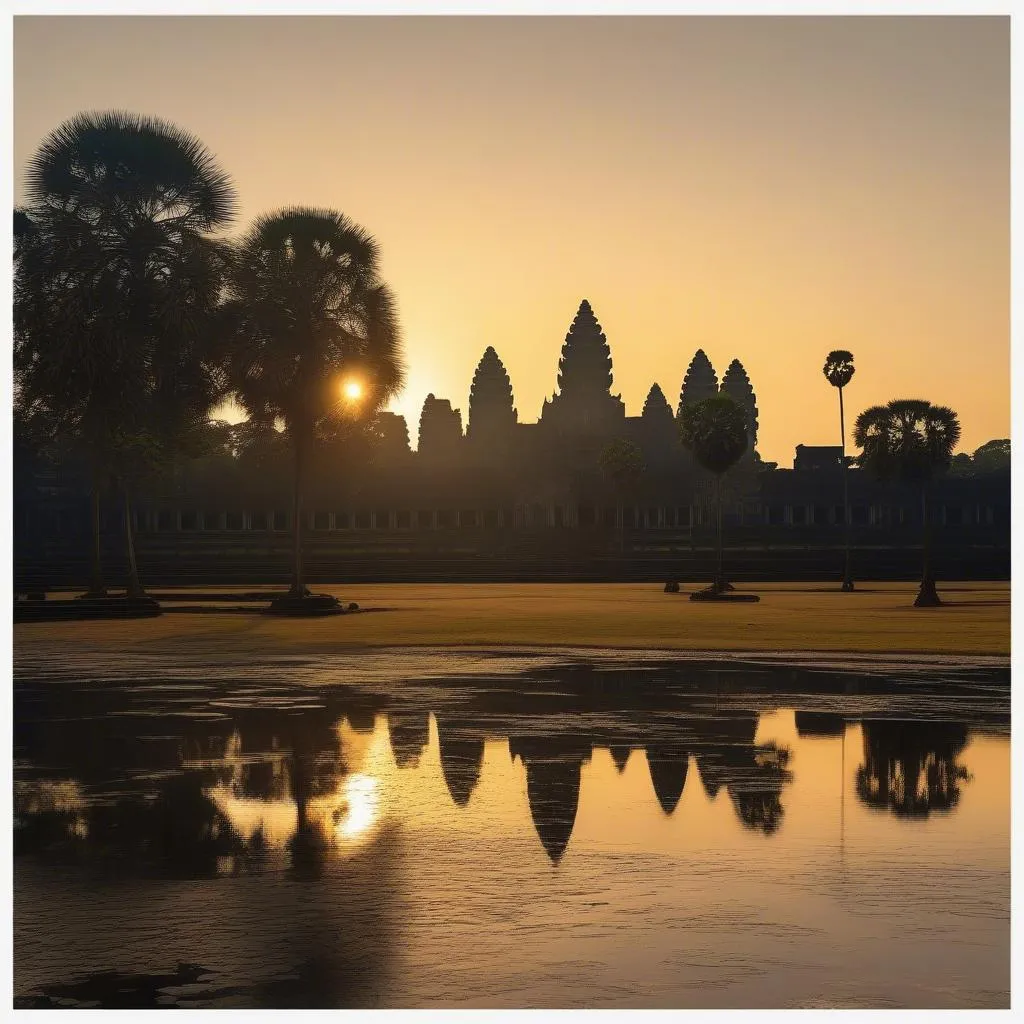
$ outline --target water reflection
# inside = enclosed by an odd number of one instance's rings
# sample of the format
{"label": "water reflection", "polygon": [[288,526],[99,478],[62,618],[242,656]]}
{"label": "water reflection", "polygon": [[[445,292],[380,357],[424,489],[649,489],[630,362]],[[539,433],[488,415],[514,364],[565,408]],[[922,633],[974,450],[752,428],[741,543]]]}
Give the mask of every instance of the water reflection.
{"label": "water reflection", "polygon": [[572,833],[579,805],[581,770],[584,761],[589,759],[591,747],[584,738],[569,733],[560,735],[517,736],[510,739],[509,750],[513,757],[521,759],[525,767],[529,810],[538,836],[551,861],[556,864],[561,860]]}
{"label": "water reflection", "polygon": [[388,721],[391,747],[396,764],[401,768],[411,768],[417,766],[429,739],[429,716],[427,712],[397,708],[389,712]]}
{"label": "water reflection", "polygon": [[[14,842],[19,935],[47,916],[46,892],[73,892],[87,907],[101,901],[103,921],[66,935],[66,971],[89,974],[89,984],[44,987],[62,954],[19,954],[15,991],[58,991],[77,1004],[162,1005],[190,1005],[188,992],[203,987],[202,1005],[307,1006],[388,1005],[387,988],[409,966],[407,949],[423,942],[422,973],[462,925],[454,904],[489,871],[489,897],[465,923],[468,947],[503,919],[509,928],[527,909],[581,886],[592,902],[568,907],[581,918],[623,893],[625,915],[606,933],[627,936],[654,880],[628,868],[648,857],[697,857],[701,848],[726,850],[738,865],[737,882],[770,869],[770,849],[789,859],[802,842],[829,842],[832,817],[860,812],[890,829],[908,829],[903,819],[972,805],[977,785],[966,765],[975,727],[1008,729],[1008,701],[966,706],[963,721],[934,720],[935,696],[910,713],[904,694],[867,683],[859,696],[826,680],[815,691],[801,678],[801,701],[726,673],[694,680],[661,668],[603,673],[587,667],[484,688],[470,680],[410,696],[346,691],[258,694],[222,687],[155,691],[20,685],[15,694]],[[93,929],[115,935],[144,919],[163,923],[183,949],[230,950],[231,972],[205,956],[130,968],[122,954],[94,952]],[[154,878],[162,885],[209,880],[192,911],[156,902]],[[858,842],[836,828],[843,849],[844,880],[854,876]],[[686,902],[705,898],[691,883],[686,900],[664,911],[673,922],[694,911]],[[553,942],[571,917],[546,924]],[[103,894],[136,884],[132,900]],[[413,923],[418,900],[434,908]]]}
{"label": "water reflection", "polygon": [[822,736],[826,737],[841,736],[845,728],[845,722],[842,716],[834,713],[799,710],[795,712],[795,723],[798,735],[802,737]]}
{"label": "water reflection", "polygon": [[437,717],[437,725],[441,764],[447,786],[455,804],[460,807],[466,806],[480,778],[484,751],[484,737],[471,723],[450,719],[443,715]]}
{"label": "water reflection", "polygon": [[971,779],[967,769],[956,760],[967,743],[968,733],[965,726],[947,722],[871,721],[863,724],[863,764],[857,768],[856,787],[859,798],[872,807],[886,809],[900,817],[926,817],[934,811],[949,811],[957,805],[961,793],[960,784]]}
{"label": "water reflection", "polygon": [[[431,716],[436,726],[436,762],[455,810],[467,808],[480,780],[488,735],[508,740],[508,757],[525,769],[525,795],[537,837],[553,864],[558,864],[570,842],[579,809],[582,771],[596,748],[606,748],[620,777],[635,750],[646,759],[650,790],[665,817],[674,816],[691,779],[711,802],[725,791],[740,826],[770,836],[779,831],[785,819],[784,792],[793,779],[791,748],[771,740],[758,743],[759,713],[742,709],[693,706],[673,710],[625,709],[616,721],[571,728],[563,716],[537,719],[533,697],[518,701],[522,714],[474,718],[405,708],[343,710],[325,705],[284,714],[255,710],[214,721],[179,722],[178,755],[168,763],[166,742],[147,745],[161,771],[136,771],[147,765],[136,744],[111,742],[115,735],[124,741],[124,719],[96,719],[84,730],[54,722],[54,734],[29,732],[30,760],[53,758],[57,745],[80,774],[70,779],[19,779],[15,786],[16,851],[24,852],[77,842],[163,867],[186,876],[244,870],[264,862],[268,850],[290,850],[292,868],[316,877],[328,850],[356,848],[382,824],[386,807],[406,774],[429,773]],[[906,817],[953,809],[970,774],[957,760],[968,739],[967,727],[946,722],[866,720],[862,724],[863,763],[856,768],[855,791],[864,803]],[[841,737],[848,724],[835,713],[795,711],[797,737]],[[102,792],[117,787],[116,798],[88,799],[87,791]],[[635,737],[628,743],[608,739],[611,730]]]}

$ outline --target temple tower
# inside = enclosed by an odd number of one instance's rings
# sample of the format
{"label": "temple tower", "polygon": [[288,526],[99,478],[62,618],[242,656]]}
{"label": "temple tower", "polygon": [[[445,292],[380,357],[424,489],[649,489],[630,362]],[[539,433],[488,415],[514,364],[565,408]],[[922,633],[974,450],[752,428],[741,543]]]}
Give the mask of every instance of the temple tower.
{"label": "temple tower", "polygon": [[755,394],[748,376],[742,364],[738,359],[734,359],[730,364],[721,382],[721,391],[727,394],[743,407],[747,416],[748,442],[748,453],[752,456],[754,452],[757,438],[758,420],[758,413]]}
{"label": "temple tower", "polygon": [[657,424],[663,426],[667,425],[669,429],[673,429],[672,424],[673,416],[672,411],[662,390],[658,384],[654,383],[651,387],[645,400],[642,415],[644,421],[653,425]]}
{"label": "temple tower", "polygon": [[659,385],[655,382],[650,389],[645,401],[640,421],[641,439],[648,464],[656,464],[670,459],[679,448],[677,428],[672,410]]}
{"label": "temple tower", "polygon": [[507,441],[518,419],[515,407],[511,382],[503,364],[493,347],[487,347],[475,372],[470,392],[467,436],[474,446],[497,449],[502,443]]}
{"label": "temple tower", "polygon": [[439,399],[429,393],[424,402],[420,419],[418,452],[424,457],[429,459],[448,458],[456,455],[463,437],[461,415],[460,411],[452,408],[449,399]]}
{"label": "temple tower", "polygon": [[612,361],[609,346],[589,302],[584,298],[566,337],[562,349],[557,380],[558,392],[545,402],[541,414],[541,422],[552,425],[562,431],[603,433],[621,424],[625,417],[625,409],[620,397],[611,395]]}
{"label": "temple tower", "polygon": [[681,389],[677,415],[684,405],[692,404],[717,394],[719,390],[717,375],[711,363],[703,349],[698,349],[687,369]]}

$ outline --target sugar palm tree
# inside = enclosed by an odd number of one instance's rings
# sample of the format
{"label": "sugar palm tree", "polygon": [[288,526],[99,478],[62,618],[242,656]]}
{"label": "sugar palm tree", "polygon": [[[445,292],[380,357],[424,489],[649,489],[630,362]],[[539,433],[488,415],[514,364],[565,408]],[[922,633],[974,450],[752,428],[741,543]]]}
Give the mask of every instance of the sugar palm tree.
{"label": "sugar palm tree", "polygon": [[923,565],[921,586],[914,606],[936,606],[942,604],[936,591],[930,558],[930,533],[928,519],[928,492],[931,479],[950,465],[953,451],[959,441],[961,430],[957,414],[950,408],[935,405],[923,400],[893,400],[886,405],[871,407],[860,414],[855,425],[854,441],[862,450],[858,463],[882,480],[895,479],[920,488],[923,536]]}
{"label": "sugar palm tree", "polygon": [[160,119],[117,111],[78,114],[48,136],[29,164],[26,180],[27,206],[16,216],[15,371],[20,402],[49,423],[53,438],[74,442],[89,455],[93,481],[92,593],[103,593],[99,551],[99,492],[108,477],[118,476],[125,499],[129,595],[143,594],[134,560],[130,502],[130,468],[175,448],[179,422],[194,420],[216,402],[223,389],[212,348],[216,335],[212,323],[222,279],[222,248],[207,235],[231,221],[236,197],[230,180],[196,137]]}
{"label": "sugar palm tree", "polygon": [[294,460],[293,515],[293,570],[289,598],[306,597],[302,560],[302,498],[312,447],[373,416],[402,388],[403,375],[399,329],[393,297],[379,277],[378,247],[372,236],[341,213],[325,209],[291,208],[260,217],[234,249],[226,309],[234,325],[227,365],[231,390],[255,423],[283,423]]}
{"label": "sugar palm tree", "polygon": [[713,586],[715,592],[726,589],[723,571],[722,509],[721,492],[722,475],[737,463],[747,449],[749,442],[746,411],[728,395],[722,393],[691,404],[685,404],[680,408],[679,422],[680,436],[684,447],[691,451],[699,465],[714,474],[716,483],[717,528],[717,569]]}
{"label": "sugar palm tree", "polygon": [[845,433],[843,395],[843,389],[850,383],[855,372],[852,353],[845,350],[833,350],[827,355],[823,370],[823,374],[830,384],[838,390],[839,396],[841,438],[841,454],[843,481],[844,537],[844,572],[841,590],[848,592],[854,590],[850,564],[850,522],[847,463],[845,449]]}

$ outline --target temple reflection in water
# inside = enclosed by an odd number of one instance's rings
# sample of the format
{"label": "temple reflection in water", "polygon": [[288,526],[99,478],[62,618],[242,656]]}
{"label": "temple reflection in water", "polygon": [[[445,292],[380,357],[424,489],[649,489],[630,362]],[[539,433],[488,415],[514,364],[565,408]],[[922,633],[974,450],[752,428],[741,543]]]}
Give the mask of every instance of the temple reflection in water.
{"label": "temple reflection in water", "polygon": [[[560,717],[473,716],[400,707],[383,714],[370,706],[348,712],[339,720],[324,706],[289,714],[249,711],[226,720],[197,724],[164,754],[164,778],[152,793],[152,772],[138,783],[147,793],[122,792],[119,799],[90,801],[85,793],[124,777],[126,744],[104,734],[111,721],[98,720],[95,730],[64,736],[56,723],[47,741],[79,754],[80,778],[19,780],[15,786],[16,849],[82,844],[158,864],[175,874],[199,875],[259,869],[274,851],[289,858],[293,868],[314,871],[325,855],[359,847],[392,816],[410,818],[400,804],[413,793],[419,813],[458,815],[473,803],[484,769],[507,776],[516,771],[537,836],[551,863],[558,865],[569,847],[579,811],[583,774],[597,750],[606,751],[613,767],[605,786],[614,785],[636,752],[646,763],[650,793],[664,817],[678,816],[683,795],[697,785],[704,801],[717,801],[724,792],[741,827],[771,836],[785,823],[785,791],[792,778],[790,748],[772,741],[758,741],[759,713],[726,707],[714,713],[626,714],[586,731]],[[853,769],[855,790],[863,805],[910,817],[954,809],[969,774],[957,759],[969,736],[966,727],[949,723],[870,720],[860,724],[862,759]],[[796,711],[796,736],[837,738],[849,725],[839,715]],[[516,786],[503,790],[505,800],[516,800]]]}
{"label": "temple reflection in water", "polygon": [[[15,687],[14,831],[16,990],[21,1005],[337,1007],[425,1005],[588,1005],[633,999],[641,983],[651,1005],[762,1005],[764,978],[777,971],[808,1002],[852,978],[906,1003],[934,971],[957,991],[985,989],[980,1002],[1002,1005],[1008,977],[1009,691],[1006,678],[908,682],[829,671],[648,663],[619,668],[593,663],[445,675],[444,679],[346,688],[333,664],[299,682],[287,668],[276,677],[155,681],[20,680]],[[907,931],[922,937],[921,970],[878,973],[877,960],[903,945]],[[848,934],[850,919],[861,922],[870,942]],[[735,971],[739,961],[759,965],[751,974]]]}

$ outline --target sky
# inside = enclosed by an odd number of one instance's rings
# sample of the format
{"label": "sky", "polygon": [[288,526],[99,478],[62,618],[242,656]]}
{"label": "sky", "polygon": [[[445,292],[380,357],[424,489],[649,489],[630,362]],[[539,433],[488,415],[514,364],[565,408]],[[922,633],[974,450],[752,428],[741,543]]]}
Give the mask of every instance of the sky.
{"label": "sky", "polygon": [[920,397],[958,410],[966,452],[1010,432],[1010,34],[1008,18],[498,17],[18,17],[14,19],[15,200],[20,200],[25,165],[48,132],[80,110],[122,108],[166,118],[199,136],[235,180],[239,195],[238,233],[261,213],[296,204],[338,208],[373,233],[381,247],[383,277],[397,293],[408,367],[406,390],[391,407],[407,416],[414,446],[423,399],[430,391],[468,414],[469,383],[485,347],[494,346],[510,374],[520,420],[532,423],[555,388],[560,347],[581,299],[589,299],[612,347],[614,385],[629,415],[639,415],[650,385],[658,381],[674,408],[686,368],[696,349],[704,348],[721,377],[733,357],[745,364],[758,398],[760,455],[788,467],[797,444],[838,444],[837,396],[820,372],[828,350],[852,350],[858,371],[845,393],[848,431],[858,411],[894,398]]}

